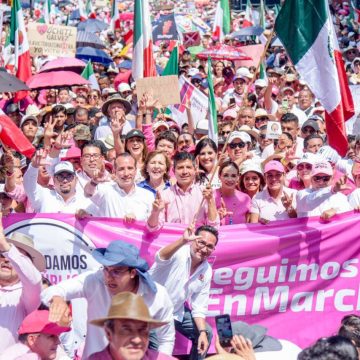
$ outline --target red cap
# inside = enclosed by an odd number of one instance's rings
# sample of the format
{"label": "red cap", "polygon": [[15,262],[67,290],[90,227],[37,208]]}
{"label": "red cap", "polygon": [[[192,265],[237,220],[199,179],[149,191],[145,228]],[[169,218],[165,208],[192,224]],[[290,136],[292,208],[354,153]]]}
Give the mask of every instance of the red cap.
{"label": "red cap", "polygon": [[46,334],[55,335],[60,335],[61,333],[70,331],[72,329],[69,327],[62,327],[54,323],[49,321],[49,310],[36,310],[31,313],[25,317],[19,328],[18,333],[19,335],[24,334],[42,333]]}

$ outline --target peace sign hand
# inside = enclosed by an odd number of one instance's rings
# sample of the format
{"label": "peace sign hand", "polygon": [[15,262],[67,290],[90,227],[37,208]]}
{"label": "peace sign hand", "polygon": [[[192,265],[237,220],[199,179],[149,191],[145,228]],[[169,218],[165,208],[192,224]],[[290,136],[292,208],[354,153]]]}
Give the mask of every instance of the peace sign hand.
{"label": "peace sign hand", "polygon": [[291,206],[292,206],[294,194],[292,193],[290,196],[284,192],[282,197],[281,198],[282,203],[287,212]]}

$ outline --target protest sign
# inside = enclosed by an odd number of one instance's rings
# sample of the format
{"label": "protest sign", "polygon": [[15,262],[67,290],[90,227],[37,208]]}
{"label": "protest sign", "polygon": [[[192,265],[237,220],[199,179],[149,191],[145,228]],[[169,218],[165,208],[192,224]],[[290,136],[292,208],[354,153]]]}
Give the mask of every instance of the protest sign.
{"label": "protest sign", "polygon": [[196,46],[201,44],[201,37],[199,32],[197,31],[195,32],[190,32],[184,33],[182,34],[183,40],[183,44],[185,48],[193,46]]}
{"label": "protest sign", "polygon": [[46,56],[69,57],[75,57],[76,49],[76,44],[77,30],[75,27],[35,23],[28,23],[28,32],[27,32],[31,55],[34,56],[48,55]]}
{"label": "protest sign", "polygon": [[266,134],[266,138],[269,139],[278,139],[279,137],[282,133],[281,126],[279,122],[271,121],[270,120],[267,124]]}
{"label": "protest sign", "polygon": [[169,76],[153,77],[141,78],[136,81],[137,95],[139,102],[144,93],[148,93],[152,95],[154,99],[158,99],[161,105],[165,106],[173,104],[180,104],[180,96],[178,84],[178,77],[175,75],[171,75]]}
{"label": "protest sign", "polygon": [[[213,268],[213,275],[208,313],[208,320],[214,327],[214,316],[222,314],[230,314],[232,321],[240,320],[253,324],[258,323],[268,328],[270,335],[291,341],[302,347],[314,342],[319,336],[327,336],[335,333],[338,328],[342,317],[350,313],[357,313],[360,309],[360,272],[358,238],[358,224],[360,215],[348,213],[337,217],[327,223],[319,223],[319,218],[307,218],[273,222],[265,226],[260,224],[233,225],[221,227],[219,243],[210,260]],[[47,268],[45,275],[55,282],[98,267],[91,255],[93,247],[106,247],[111,241],[120,239],[133,244],[139,248],[142,255],[151,265],[156,251],[163,246],[179,238],[185,228],[179,224],[167,224],[159,234],[148,234],[143,223],[137,223],[130,227],[125,225],[121,219],[93,219],[79,222],[72,215],[60,214],[15,214],[3,219],[6,236],[16,230],[33,236],[36,247],[45,255]],[[177,348],[178,354],[185,349]],[[80,320],[86,323],[86,316]]]}
{"label": "protest sign", "polygon": [[153,40],[154,42],[158,41],[167,40],[176,40],[178,39],[178,35],[174,16],[174,12],[170,14],[162,14],[157,20],[152,23],[153,29]]}

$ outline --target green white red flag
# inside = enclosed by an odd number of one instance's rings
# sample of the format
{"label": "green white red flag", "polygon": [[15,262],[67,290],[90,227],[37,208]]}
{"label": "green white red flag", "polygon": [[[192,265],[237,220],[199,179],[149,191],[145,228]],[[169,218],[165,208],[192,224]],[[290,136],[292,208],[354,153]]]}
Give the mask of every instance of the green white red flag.
{"label": "green white red flag", "polygon": [[113,0],[112,4],[111,15],[110,28],[113,32],[118,27],[119,21],[119,12],[117,2],[116,0]]}
{"label": "green white red flag", "polygon": [[92,89],[100,90],[98,83],[98,82],[94,73],[92,64],[90,60],[89,60],[86,66],[81,74],[82,77],[89,81],[91,85],[90,85]]}
{"label": "green white red flag", "polygon": [[[13,0],[11,11],[10,39],[10,42],[14,45],[15,49],[15,62],[16,76],[25,83],[31,76],[31,66],[29,46],[24,21],[22,9],[19,0]],[[27,93],[26,91],[21,91],[16,94],[14,100],[15,102],[19,101],[25,97]]]}
{"label": "green white red flag", "polygon": [[245,27],[249,27],[254,25],[254,19],[252,5],[250,0],[247,0],[245,12],[245,15],[242,26],[243,28]]}
{"label": "green white red flag", "polygon": [[225,35],[230,33],[231,29],[231,22],[229,2],[228,0],[219,0],[217,4],[213,29],[213,36],[219,39],[221,43],[224,39]]}
{"label": "green white red flag", "polygon": [[211,72],[212,67],[211,60],[212,59],[208,58],[208,72],[207,77],[209,93],[209,135],[208,133],[209,138],[213,140],[217,145],[218,143],[218,134],[217,113],[216,104],[214,90],[212,75],[212,70]]}
{"label": "green white red flag", "polygon": [[338,151],[342,157],[346,154],[348,145],[345,127],[345,121],[354,116],[354,104],[348,83],[343,60],[338,44],[329,9],[328,0],[287,0],[280,11],[275,24],[275,31],[283,44],[292,62],[303,80],[307,83],[317,99],[321,102],[326,112],[325,118],[329,145]]}
{"label": "green white red flag", "polygon": [[135,0],[134,23],[134,37],[133,52],[132,73],[132,77],[136,80],[140,78],[147,77],[156,76],[156,70],[153,51],[152,28],[150,18],[150,13],[148,0]]}

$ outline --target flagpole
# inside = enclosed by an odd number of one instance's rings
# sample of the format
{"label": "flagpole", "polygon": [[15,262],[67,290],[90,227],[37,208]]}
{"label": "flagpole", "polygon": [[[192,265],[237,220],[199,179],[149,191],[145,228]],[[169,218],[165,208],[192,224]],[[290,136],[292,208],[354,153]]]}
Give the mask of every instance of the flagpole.
{"label": "flagpole", "polygon": [[[247,105],[247,96],[250,88],[254,82],[257,74],[259,72],[260,66],[262,63],[266,55],[266,53],[270,44],[274,33],[274,29],[273,29],[268,38],[265,46],[258,63],[253,77],[248,84],[243,97],[243,104]],[[202,207],[204,203],[204,196],[195,214],[191,223],[191,225],[195,226],[197,218]],[[210,186],[220,165],[219,161],[218,161],[215,166],[211,174],[210,180],[209,181]],[[225,154],[226,148],[227,147],[230,136],[227,136],[223,148],[219,157],[220,158]],[[237,119],[236,119],[232,122],[231,133],[235,130]]]}

